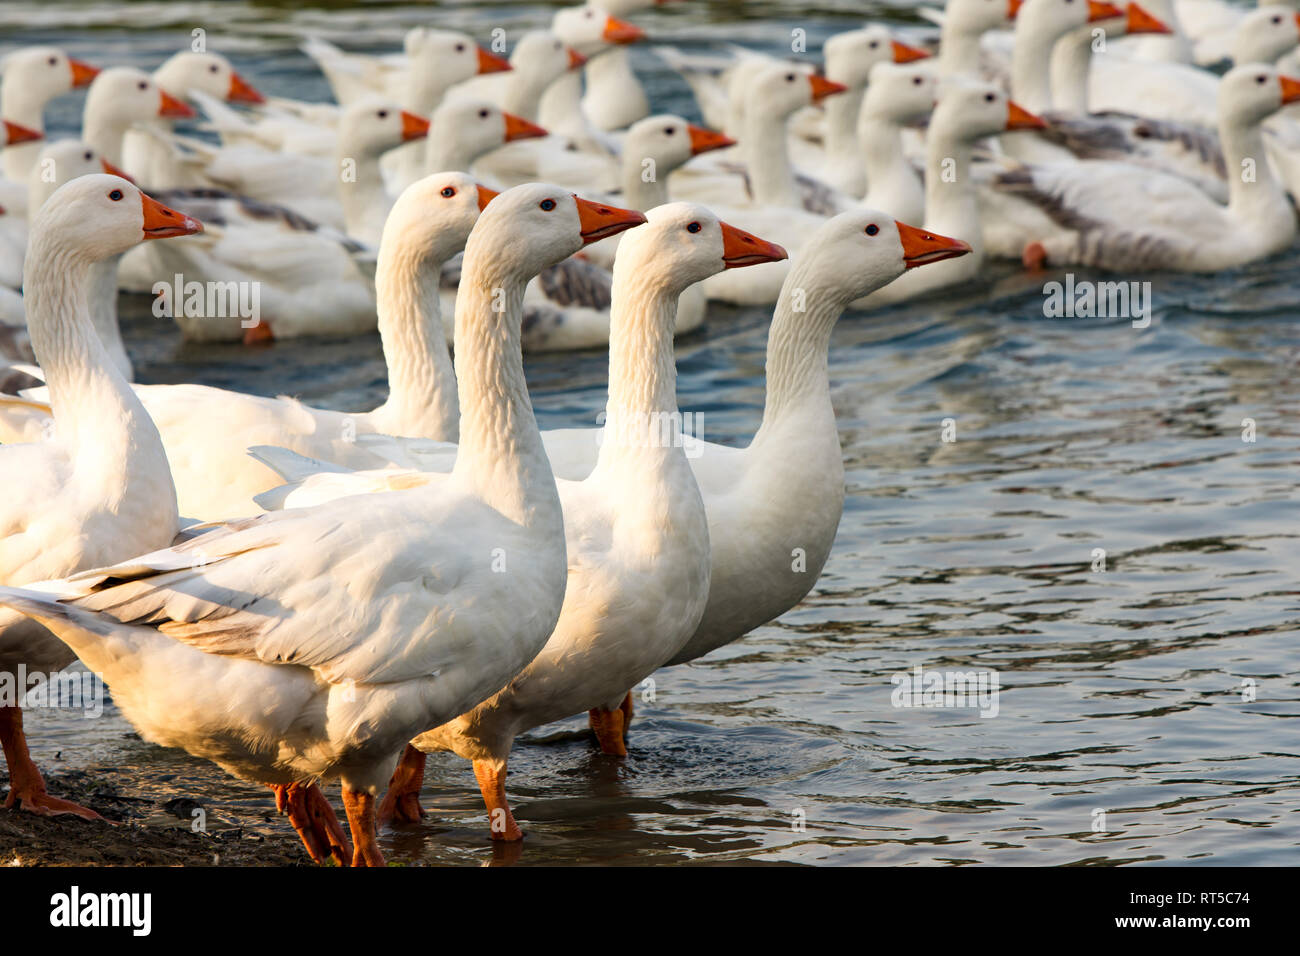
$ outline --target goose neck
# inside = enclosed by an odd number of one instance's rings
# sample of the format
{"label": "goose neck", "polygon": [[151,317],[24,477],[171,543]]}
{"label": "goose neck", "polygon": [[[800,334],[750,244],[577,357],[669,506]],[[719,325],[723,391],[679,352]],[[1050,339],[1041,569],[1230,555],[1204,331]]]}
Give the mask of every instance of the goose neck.
{"label": "goose neck", "polygon": [[340,153],[336,158],[340,169],[346,171],[350,170],[353,175],[340,178],[339,193],[346,231],[349,235],[368,241],[378,238],[391,203],[383,179],[378,156],[363,152],[358,155]]}
{"label": "goose neck", "polygon": [[[858,132],[858,119],[866,91],[864,86],[850,86],[848,90],[827,99],[825,103],[826,141],[828,153],[838,160],[846,160],[851,162],[859,145]],[[827,76],[832,80],[840,82],[835,76]]]}
{"label": "goose neck", "polygon": [[1013,44],[1011,87],[1013,99],[1028,110],[1038,112],[1050,109],[1052,101],[1050,78],[1053,41],[1051,37],[1045,36],[1041,28],[1036,29],[1031,18],[1018,18]]}
{"label": "goose neck", "polygon": [[972,245],[974,254],[965,258],[976,259],[982,255],[982,234],[976,192],[971,181],[971,165],[972,143],[966,137],[949,131],[940,117],[931,127],[927,151],[927,164],[925,180],[925,227],[947,235],[959,236]]}
{"label": "goose neck", "polygon": [[634,155],[633,151],[625,149],[622,161],[622,194],[625,206],[642,211],[652,209],[669,201],[667,179],[672,170],[657,162],[650,166],[643,164],[644,157]]}
{"label": "goose neck", "polygon": [[789,158],[784,117],[774,116],[762,107],[762,103],[752,99],[746,103],[744,119],[747,160],[755,204],[792,207],[800,205]]}
{"label": "goose neck", "polygon": [[624,257],[616,261],[612,286],[609,364],[609,389],[600,459],[603,465],[619,457],[642,456],[647,451],[660,455],[672,449],[680,449],[680,425],[676,395],[676,374],[673,350],[673,336],[678,298],[653,271]]}
{"label": "goose neck", "polygon": [[900,176],[908,175],[915,179],[915,172],[907,160],[903,149],[901,124],[890,118],[865,110],[858,125],[858,135],[867,183],[873,185],[880,183],[897,181]]}
{"label": "goose neck", "polygon": [[376,269],[378,326],[387,368],[389,395],[381,410],[387,428],[395,434],[410,435],[455,442],[458,437],[458,409],[454,371],[446,345],[439,296],[439,287],[442,262],[420,249],[392,243],[381,244]]}
{"label": "goose neck", "polygon": [[956,18],[948,18],[942,26],[937,66],[941,76],[948,78],[961,75],[979,76],[980,72],[980,33],[963,26],[956,22]]}
{"label": "goose neck", "polygon": [[832,329],[848,302],[841,290],[843,283],[821,274],[820,264],[810,249],[796,263],[785,280],[770,328],[766,357],[766,396],[762,424],[755,438],[756,445],[765,434],[780,426],[790,415],[803,414],[810,408],[829,409],[830,397],[827,364]]}
{"label": "goose neck", "polygon": [[1251,223],[1277,216],[1284,211],[1290,216],[1289,203],[1273,172],[1260,122],[1242,120],[1232,116],[1228,110],[1220,109],[1220,138],[1227,170],[1229,209]]}
{"label": "goose neck", "polygon": [[532,526],[539,522],[554,524],[559,518],[558,491],[542,443],[525,380],[521,352],[521,321],[525,280],[499,267],[492,258],[499,249],[484,246],[474,247],[472,240],[463,261],[462,278],[457,297],[454,345],[460,413],[460,442],[453,474],[466,481],[481,499],[510,519]]}
{"label": "goose neck", "polygon": [[1059,40],[1053,50],[1050,62],[1050,82],[1051,104],[1055,109],[1082,114],[1088,113],[1088,84],[1093,52],[1092,48],[1093,36],[1091,27],[1085,26],[1071,31]]}

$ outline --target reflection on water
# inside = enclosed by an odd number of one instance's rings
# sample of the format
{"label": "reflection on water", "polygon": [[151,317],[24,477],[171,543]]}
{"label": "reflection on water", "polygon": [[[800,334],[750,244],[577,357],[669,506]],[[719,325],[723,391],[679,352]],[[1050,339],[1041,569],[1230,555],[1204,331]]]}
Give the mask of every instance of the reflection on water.
{"label": "reflection on water", "polygon": [[[1296,472],[1300,445],[1294,252],[1223,277],[1154,276],[1154,321],[1142,331],[1121,320],[1044,319],[1040,283],[1001,269],[996,285],[946,300],[841,321],[830,360],[850,492],[837,544],[816,592],[779,622],[700,662],[656,673],[654,701],[640,700],[627,761],[599,756],[576,719],[535,732],[514,750],[509,788],[528,839],[520,851],[488,846],[485,815],[468,766],[448,754],[430,760],[424,824],[384,836],[393,858],[438,863],[1107,863],[1182,861],[1245,864],[1292,862],[1300,836],[1300,762]],[[137,300],[128,300],[127,337],[143,381],[198,381],[352,408],[376,402],[384,392],[378,339],[280,344],[266,350],[184,345]],[[112,709],[98,722],[36,711],[28,718],[37,759],[51,767],[134,767],[145,798],[203,797],[212,814],[279,827],[263,794],[206,765],[138,741]],[[346,37],[364,15],[369,42],[391,43],[420,11],[382,6],[356,11],[222,4],[222,23],[245,23],[247,33],[211,32],[256,84],[273,92],[322,98],[324,84],[292,47],[306,29]],[[760,411],[765,314],[716,308],[706,331],[679,344],[681,407],[705,413],[707,438],[729,442],[751,434]],[[98,62],[156,62],[179,45],[203,4],[5,6],[0,24],[40,23],[28,31],[6,30],[5,43],[55,39]],[[603,403],[604,355],[530,357],[528,374],[543,427],[590,423]],[[997,670],[1002,690],[998,717],[984,720],[976,710],[893,708],[891,676],[915,669]],[[704,16],[729,17],[739,4],[691,4],[683,14],[651,14],[655,32],[702,46],[719,38]],[[482,32],[488,23],[541,23],[542,7],[454,6],[437,17]],[[659,106],[689,111],[680,86],[642,51]],[[813,41],[861,16],[831,16],[856,4],[826,4],[808,28]],[[770,29],[751,23],[726,36],[779,46]],[[751,4],[795,23],[788,4]],[[80,107],[72,98],[60,106],[65,129]],[[1254,419],[1256,441],[1243,442],[1243,420]],[[941,441],[944,419],[951,419],[956,441]]]}

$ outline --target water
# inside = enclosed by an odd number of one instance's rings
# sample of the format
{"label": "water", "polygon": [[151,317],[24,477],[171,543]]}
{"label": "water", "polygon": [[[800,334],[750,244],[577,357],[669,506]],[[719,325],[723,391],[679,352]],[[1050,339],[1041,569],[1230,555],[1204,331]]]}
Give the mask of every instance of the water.
{"label": "water", "polygon": [[[394,859],[463,864],[746,862],[822,864],[1292,863],[1300,840],[1300,771],[1296,468],[1300,458],[1296,252],[1219,277],[1154,276],[1152,325],[1137,330],[1126,320],[1044,319],[1042,281],[995,268],[989,287],[884,313],[844,317],[834,333],[830,368],[850,490],[835,549],[817,588],[798,609],[705,660],[654,674],[654,701],[640,700],[627,760],[600,757],[575,720],[537,731],[513,752],[509,790],[527,839],[518,856],[488,846],[484,812],[468,766],[450,755],[430,759],[424,824],[383,835]],[[4,44],[56,41],[94,62],[156,64],[201,24],[255,84],[271,93],[322,98],[325,84],[293,46],[304,30],[384,47],[422,18],[487,31],[543,22],[550,8],[518,5],[295,10],[291,4],[15,4],[0,10]],[[369,407],[384,395],[377,339],[282,343],[266,350],[187,345],[134,300],[125,331],[142,381],[198,381],[344,407]],[[127,737],[129,728],[111,708],[101,721],[37,711],[28,716],[37,760],[49,767],[116,767],[135,773],[140,796],[203,798],[216,819],[256,817],[269,798],[209,766]],[[704,414],[705,438],[731,442],[751,435],[761,412],[765,313],[715,308],[705,331],[678,344],[681,407]],[[860,21],[859,4],[821,3],[814,14],[791,14],[793,3],[744,4],[774,21],[733,23],[741,4],[693,4],[640,18],[660,37],[704,48],[721,37],[778,49],[792,26],[806,27],[812,42]],[[606,357],[590,353],[529,358],[527,369],[542,427],[590,423],[603,403]],[[996,718],[968,709],[894,708],[891,678],[917,668],[996,671],[1002,689]],[[642,52],[656,106],[690,113],[683,86]],[[943,419],[955,420],[956,442],[941,441]],[[75,119],[80,103],[66,98],[60,116]],[[1246,418],[1255,421],[1255,442],[1242,441]]]}

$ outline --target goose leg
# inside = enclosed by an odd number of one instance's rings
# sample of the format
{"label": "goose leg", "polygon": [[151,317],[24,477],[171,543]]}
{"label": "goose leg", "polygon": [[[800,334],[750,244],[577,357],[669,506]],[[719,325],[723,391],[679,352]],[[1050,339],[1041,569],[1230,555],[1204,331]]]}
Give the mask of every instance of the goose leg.
{"label": "goose leg", "polygon": [[620,707],[623,714],[623,725],[622,729],[624,740],[628,737],[630,726],[634,712],[633,699],[631,690],[629,690],[626,695]]}
{"label": "goose leg", "polygon": [[523,839],[523,834],[512,815],[505,792],[506,761],[474,760],[473,767],[488,812],[491,839],[501,841],[518,841]]}
{"label": "goose leg", "polygon": [[25,739],[21,706],[0,706],[0,740],[9,770],[10,790],[4,806],[10,808],[16,805],[22,810],[41,815],[73,814],[89,820],[104,821],[103,817],[93,810],[48,794],[43,778],[30,756]]}
{"label": "goose leg", "polygon": [[624,740],[624,711],[620,708],[612,710],[597,708],[589,711],[589,723],[596,736],[602,752],[609,755],[626,756],[627,752]]}
{"label": "goose leg", "polygon": [[427,755],[408,743],[391,779],[388,790],[378,810],[378,820],[381,825],[394,821],[405,823],[416,823],[426,814],[419,802],[419,796],[423,783]]}
{"label": "goose leg", "polygon": [[332,857],[340,867],[350,865],[352,851],[332,806],[316,784],[305,785],[296,783],[270,786],[276,795],[277,810],[288,815],[292,824],[302,840],[309,854],[316,863],[322,864]]}
{"label": "goose leg", "polygon": [[343,800],[355,848],[352,861],[353,866],[383,867],[386,865],[377,841],[376,828],[376,798],[371,793],[352,789],[345,781],[342,788]]}

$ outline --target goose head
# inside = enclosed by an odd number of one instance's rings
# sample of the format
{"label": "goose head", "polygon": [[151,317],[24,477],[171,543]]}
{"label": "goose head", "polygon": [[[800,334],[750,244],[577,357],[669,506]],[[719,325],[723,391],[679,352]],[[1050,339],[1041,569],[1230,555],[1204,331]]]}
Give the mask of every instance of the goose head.
{"label": "goose head", "polygon": [[1113,3],[1096,0],[1025,0],[1016,17],[1015,35],[1017,44],[1023,44],[1048,52],[1055,42],[1067,33],[1084,24],[1113,19],[1125,19],[1125,12]]}
{"label": "goose head", "polygon": [[224,56],[210,52],[181,51],[170,58],[154,72],[154,77],[163,88],[173,91],[178,96],[189,97],[192,91],[197,90],[220,100],[250,104],[265,103],[264,97],[238,74]]}
{"label": "goose head", "polygon": [[416,71],[437,76],[442,87],[449,87],[477,75],[511,70],[511,65],[507,60],[482,48],[469,36],[460,32],[414,27],[406,35],[404,41],[405,52],[412,61]]}
{"label": "goose head", "polygon": [[883,212],[870,209],[858,209],[837,216],[827,221],[807,242],[796,264],[808,263],[821,275],[829,277],[833,293],[839,301],[846,303],[865,296],[897,278],[908,270],[970,253],[972,248],[967,242],[941,235],[899,222]]}
{"label": "goose head", "polygon": [[1232,46],[1234,63],[1273,62],[1300,43],[1300,15],[1280,6],[1269,6],[1255,10],[1243,17],[1234,35]]}
{"label": "goose head", "polygon": [[493,104],[485,101],[452,99],[442,104],[434,113],[431,120],[433,135],[439,138],[452,137],[468,156],[476,158],[509,142],[549,135],[546,129],[523,118],[504,111]]}
{"label": "goose head", "polygon": [[123,127],[157,118],[172,119],[191,118],[196,115],[193,109],[164,89],[149,75],[133,67],[113,67],[100,72],[92,82],[86,99],[85,115],[115,126]]}
{"label": "goose head", "polygon": [[37,214],[32,225],[33,243],[38,234],[84,261],[99,262],[125,252],[141,241],[194,234],[202,231],[202,224],[198,220],[163,205],[123,178],[98,172],[73,179],[57,189]]}
{"label": "goose head", "polygon": [[631,230],[621,239],[615,265],[615,275],[630,273],[654,283],[671,294],[679,294],[691,285],[725,270],[787,259],[786,249],[723,222],[705,207],[693,203],[675,202],[659,206],[647,212],[646,223]]}
{"label": "goose head", "polygon": [[581,199],[563,188],[546,184],[530,183],[514,187],[500,194],[483,210],[466,244],[467,269],[471,258],[488,263],[497,281],[523,281],[570,256],[586,245],[617,234],[647,221],[643,213]]}
{"label": "goose head", "polygon": [[568,46],[550,30],[534,30],[522,35],[510,57],[511,67],[521,80],[537,90],[543,90],[567,71],[581,67],[587,60],[582,54]]}
{"label": "goose head", "polygon": [[774,64],[756,73],[753,77],[746,95],[746,113],[759,111],[771,117],[783,120],[799,109],[820,101],[829,96],[846,91],[846,86],[815,73],[809,73],[787,64]]}
{"label": "goose head", "polygon": [[615,17],[602,7],[590,5],[562,9],[555,14],[552,20],[552,32],[566,44],[584,57],[591,57],[612,46],[629,44],[644,38],[645,34],[637,27]]}
{"label": "goose head", "polygon": [[111,163],[94,147],[82,140],[63,140],[46,145],[41,151],[28,177],[28,208],[33,217],[53,193],[66,183],[82,176],[106,173],[132,181],[130,177]]}
{"label": "goose head", "polygon": [[382,245],[417,251],[419,260],[441,264],[461,252],[482,211],[497,194],[462,172],[449,171],[431,174],[411,184],[399,195],[384,225]]}
{"label": "goose head", "polygon": [[934,107],[938,92],[938,81],[932,71],[921,65],[899,65],[884,61],[873,68],[860,116],[864,120],[871,118],[883,118],[898,124],[914,122],[928,116]]}
{"label": "goose head", "polygon": [[885,27],[874,25],[863,29],[840,33],[828,38],[824,46],[825,72],[826,77],[851,89],[860,89],[867,85],[871,70],[876,64],[885,62],[904,63],[929,57],[925,51],[903,44],[893,39],[890,31]]}
{"label": "goose head", "polygon": [[1237,66],[1224,75],[1220,83],[1217,105],[1221,123],[1238,126],[1258,124],[1285,105],[1300,101],[1300,79],[1280,74],[1272,65],[1256,63]]}
{"label": "goose head", "polygon": [[647,158],[653,161],[656,175],[663,175],[680,167],[694,156],[712,150],[735,145],[736,141],[718,132],[694,125],[673,114],[661,114],[642,119],[630,127],[624,141],[623,150],[624,157],[631,158],[640,166]]}
{"label": "goose head", "polygon": [[1007,26],[1011,21],[1015,20],[1022,5],[1022,0],[950,0],[945,9],[945,28],[950,27],[963,34],[977,36],[989,31]]}
{"label": "goose head", "polygon": [[[39,112],[48,101],[73,89],[88,86],[98,73],[95,68],[71,58],[62,49],[46,46],[22,48],[6,57],[3,62],[4,92],[7,104],[14,97],[21,99],[26,109],[21,112],[33,110]],[[19,112],[17,105],[7,105],[8,112]]]}
{"label": "goose head", "polygon": [[338,145],[347,155],[373,159],[406,142],[424,138],[430,127],[429,121],[402,109],[394,103],[379,97],[366,97],[345,109],[340,119]]}
{"label": "goose head", "polygon": [[44,138],[43,133],[7,120],[0,120],[0,148],[21,143],[38,141]]}
{"label": "goose head", "polygon": [[972,144],[988,136],[1010,131],[1043,129],[1046,125],[1042,119],[1010,100],[1004,91],[990,83],[949,84],[943,88],[931,122],[931,130],[942,130],[961,141]]}

